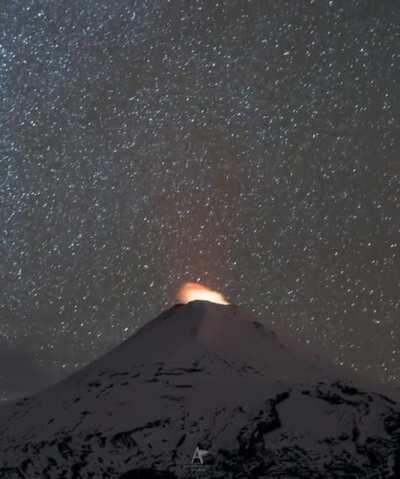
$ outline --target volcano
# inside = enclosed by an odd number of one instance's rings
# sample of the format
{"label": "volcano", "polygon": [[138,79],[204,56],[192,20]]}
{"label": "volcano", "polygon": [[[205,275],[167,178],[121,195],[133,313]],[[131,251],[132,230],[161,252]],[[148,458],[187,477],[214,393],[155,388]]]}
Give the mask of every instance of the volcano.
{"label": "volcano", "polygon": [[[0,410],[0,442],[1,450],[0,477],[53,478],[143,478],[157,477],[174,478],[199,477],[228,478],[391,478],[400,477],[400,411],[397,402],[383,394],[358,385],[324,360],[284,340],[258,322],[241,307],[204,301],[193,301],[167,310],[109,353],[54,386],[31,397],[3,406]],[[203,461],[193,461],[195,451],[206,451]]]}

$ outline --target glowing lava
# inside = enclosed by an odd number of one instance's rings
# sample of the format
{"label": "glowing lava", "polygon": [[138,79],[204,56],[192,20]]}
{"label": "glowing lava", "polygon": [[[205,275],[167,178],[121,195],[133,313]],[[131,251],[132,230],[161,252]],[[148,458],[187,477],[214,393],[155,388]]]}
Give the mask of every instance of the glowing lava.
{"label": "glowing lava", "polygon": [[211,302],[225,305],[229,304],[228,302],[222,294],[216,291],[214,291],[203,285],[198,283],[188,282],[183,285],[180,289],[177,294],[177,300],[181,303],[185,304],[195,300],[199,300]]}

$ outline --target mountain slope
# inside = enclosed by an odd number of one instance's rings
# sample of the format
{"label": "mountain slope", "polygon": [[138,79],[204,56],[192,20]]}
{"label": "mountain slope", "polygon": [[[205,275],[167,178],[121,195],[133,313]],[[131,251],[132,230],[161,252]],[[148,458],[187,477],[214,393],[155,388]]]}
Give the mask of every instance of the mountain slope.
{"label": "mountain slope", "polygon": [[167,470],[179,477],[188,477],[191,456],[198,443],[210,450],[214,463],[212,477],[276,477],[280,474],[305,474],[309,477],[368,477],[372,470],[376,477],[390,477],[399,466],[398,438],[399,420],[397,404],[384,396],[359,390],[348,382],[340,380],[336,371],[316,358],[283,343],[272,331],[268,331],[237,306],[224,306],[201,301],[195,301],[183,306],[178,305],[163,313],[114,350],[48,390],[3,409],[0,413],[0,437],[4,466],[17,468],[26,477],[119,477],[124,471],[141,468]]}

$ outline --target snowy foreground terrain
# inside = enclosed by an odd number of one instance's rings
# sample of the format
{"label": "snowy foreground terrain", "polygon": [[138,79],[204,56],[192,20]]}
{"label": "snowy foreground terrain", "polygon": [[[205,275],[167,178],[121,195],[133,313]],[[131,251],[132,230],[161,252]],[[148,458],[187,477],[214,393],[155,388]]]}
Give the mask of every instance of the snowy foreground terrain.
{"label": "snowy foreground terrain", "polygon": [[[185,305],[178,305],[165,312],[108,354],[56,385],[36,395],[2,407],[0,411],[0,478],[187,478],[197,477],[230,478],[400,478],[400,408],[393,399],[343,378],[320,360],[284,343],[271,331],[266,329],[239,307],[195,301]],[[192,464],[192,456],[197,446],[208,451],[203,463]]]}

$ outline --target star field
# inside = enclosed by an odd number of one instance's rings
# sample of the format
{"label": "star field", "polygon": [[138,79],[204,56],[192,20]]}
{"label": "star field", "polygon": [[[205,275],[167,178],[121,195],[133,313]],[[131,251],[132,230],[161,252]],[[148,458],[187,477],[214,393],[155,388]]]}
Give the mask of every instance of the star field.
{"label": "star field", "polygon": [[400,278],[399,267],[400,235],[400,6],[394,0],[224,1],[75,1],[7,1],[0,15],[0,181],[1,229],[0,352],[24,359],[0,371],[0,398],[18,395],[32,389],[10,382],[11,376],[26,370],[27,356],[35,363],[43,384],[52,382],[108,351],[172,303],[181,282],[198,280],[226,294],[230,300],[252,310],[263,323],[329,354],[335,361],[378,380],[398,384],[400,373]]}

